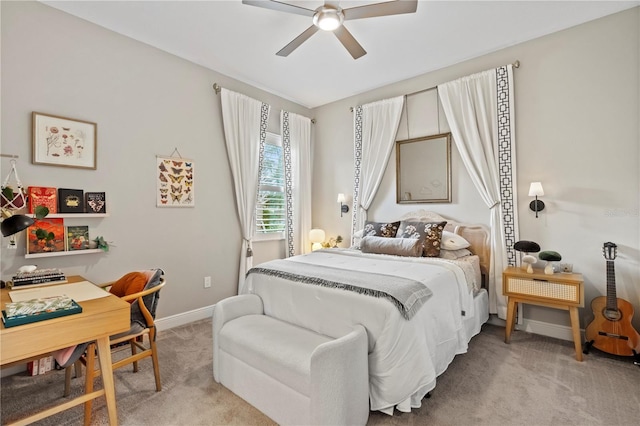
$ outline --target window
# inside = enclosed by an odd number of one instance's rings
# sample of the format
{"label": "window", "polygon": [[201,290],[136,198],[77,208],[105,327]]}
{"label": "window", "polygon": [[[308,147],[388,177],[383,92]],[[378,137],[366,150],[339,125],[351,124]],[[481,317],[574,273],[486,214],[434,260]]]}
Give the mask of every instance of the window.
{"label": "window", "polygon": [[271,133],[267,133],[265,142],[263,163],[261,172],[257,204],[256,205],[256,233],[259,239],[277,239],[284,238],[286,219],[285,190],[284,173],[284,162],[283,149],[280,135]]}

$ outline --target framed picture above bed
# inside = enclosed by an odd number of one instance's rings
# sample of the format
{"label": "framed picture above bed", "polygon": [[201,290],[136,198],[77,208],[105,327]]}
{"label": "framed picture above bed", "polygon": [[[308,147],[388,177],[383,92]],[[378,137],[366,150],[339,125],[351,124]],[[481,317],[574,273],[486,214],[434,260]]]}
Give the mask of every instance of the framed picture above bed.
{"label": "framed picture above bed", "polygon": [[398,141],[396,143],[396,180],[397,204],[428,203],[451,203],[451,133],[444,133],[430,136]]}

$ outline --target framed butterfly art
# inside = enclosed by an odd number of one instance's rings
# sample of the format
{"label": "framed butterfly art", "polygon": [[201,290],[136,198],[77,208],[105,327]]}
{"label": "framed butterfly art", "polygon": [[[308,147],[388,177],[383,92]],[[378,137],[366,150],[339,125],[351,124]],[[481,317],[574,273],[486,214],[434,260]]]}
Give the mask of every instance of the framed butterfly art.
{"label": "framed butterfly art", "polygon": [[194,161],[178,157],[170,157],[156,156],[156,170],[155,170],[157,186],[156,193],[156,207],[195,207],[194,188]]}

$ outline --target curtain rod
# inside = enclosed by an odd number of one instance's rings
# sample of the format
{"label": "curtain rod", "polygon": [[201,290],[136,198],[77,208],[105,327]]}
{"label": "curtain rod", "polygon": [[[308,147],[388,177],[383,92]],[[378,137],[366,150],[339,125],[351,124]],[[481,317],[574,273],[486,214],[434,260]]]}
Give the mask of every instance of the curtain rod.
{"label": "curtain rod", "polygon": [[[434,90],[435,90],[439,87],[437,85],[432,87],[407,94],[403,96],[407,97],[415,95],[429,91]],[[519,68],[520,64],[520,60],[517,60],[511,64],[515,68]],[[355,107],[349,107],[351,112],[353,112],[354,108]]]}
{"label": "curtain rod", "polygon": [[[212,87],[216,94],[219,94],[221,90],[221,86],[217,83],[214,83]],[[312,124],[316,124],[316,119],[314,118],[312,118],[311,121]]]}

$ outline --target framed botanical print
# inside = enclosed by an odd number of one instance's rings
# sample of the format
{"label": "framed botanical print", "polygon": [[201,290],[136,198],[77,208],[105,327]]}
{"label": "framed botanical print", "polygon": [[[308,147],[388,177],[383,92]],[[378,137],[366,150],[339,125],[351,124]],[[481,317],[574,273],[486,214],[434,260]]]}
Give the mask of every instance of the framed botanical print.
{"label": "framed botanical print", "polygon": [[32,112],[32,163],[36,164],[97,170],[97,123],[34,112]]}

